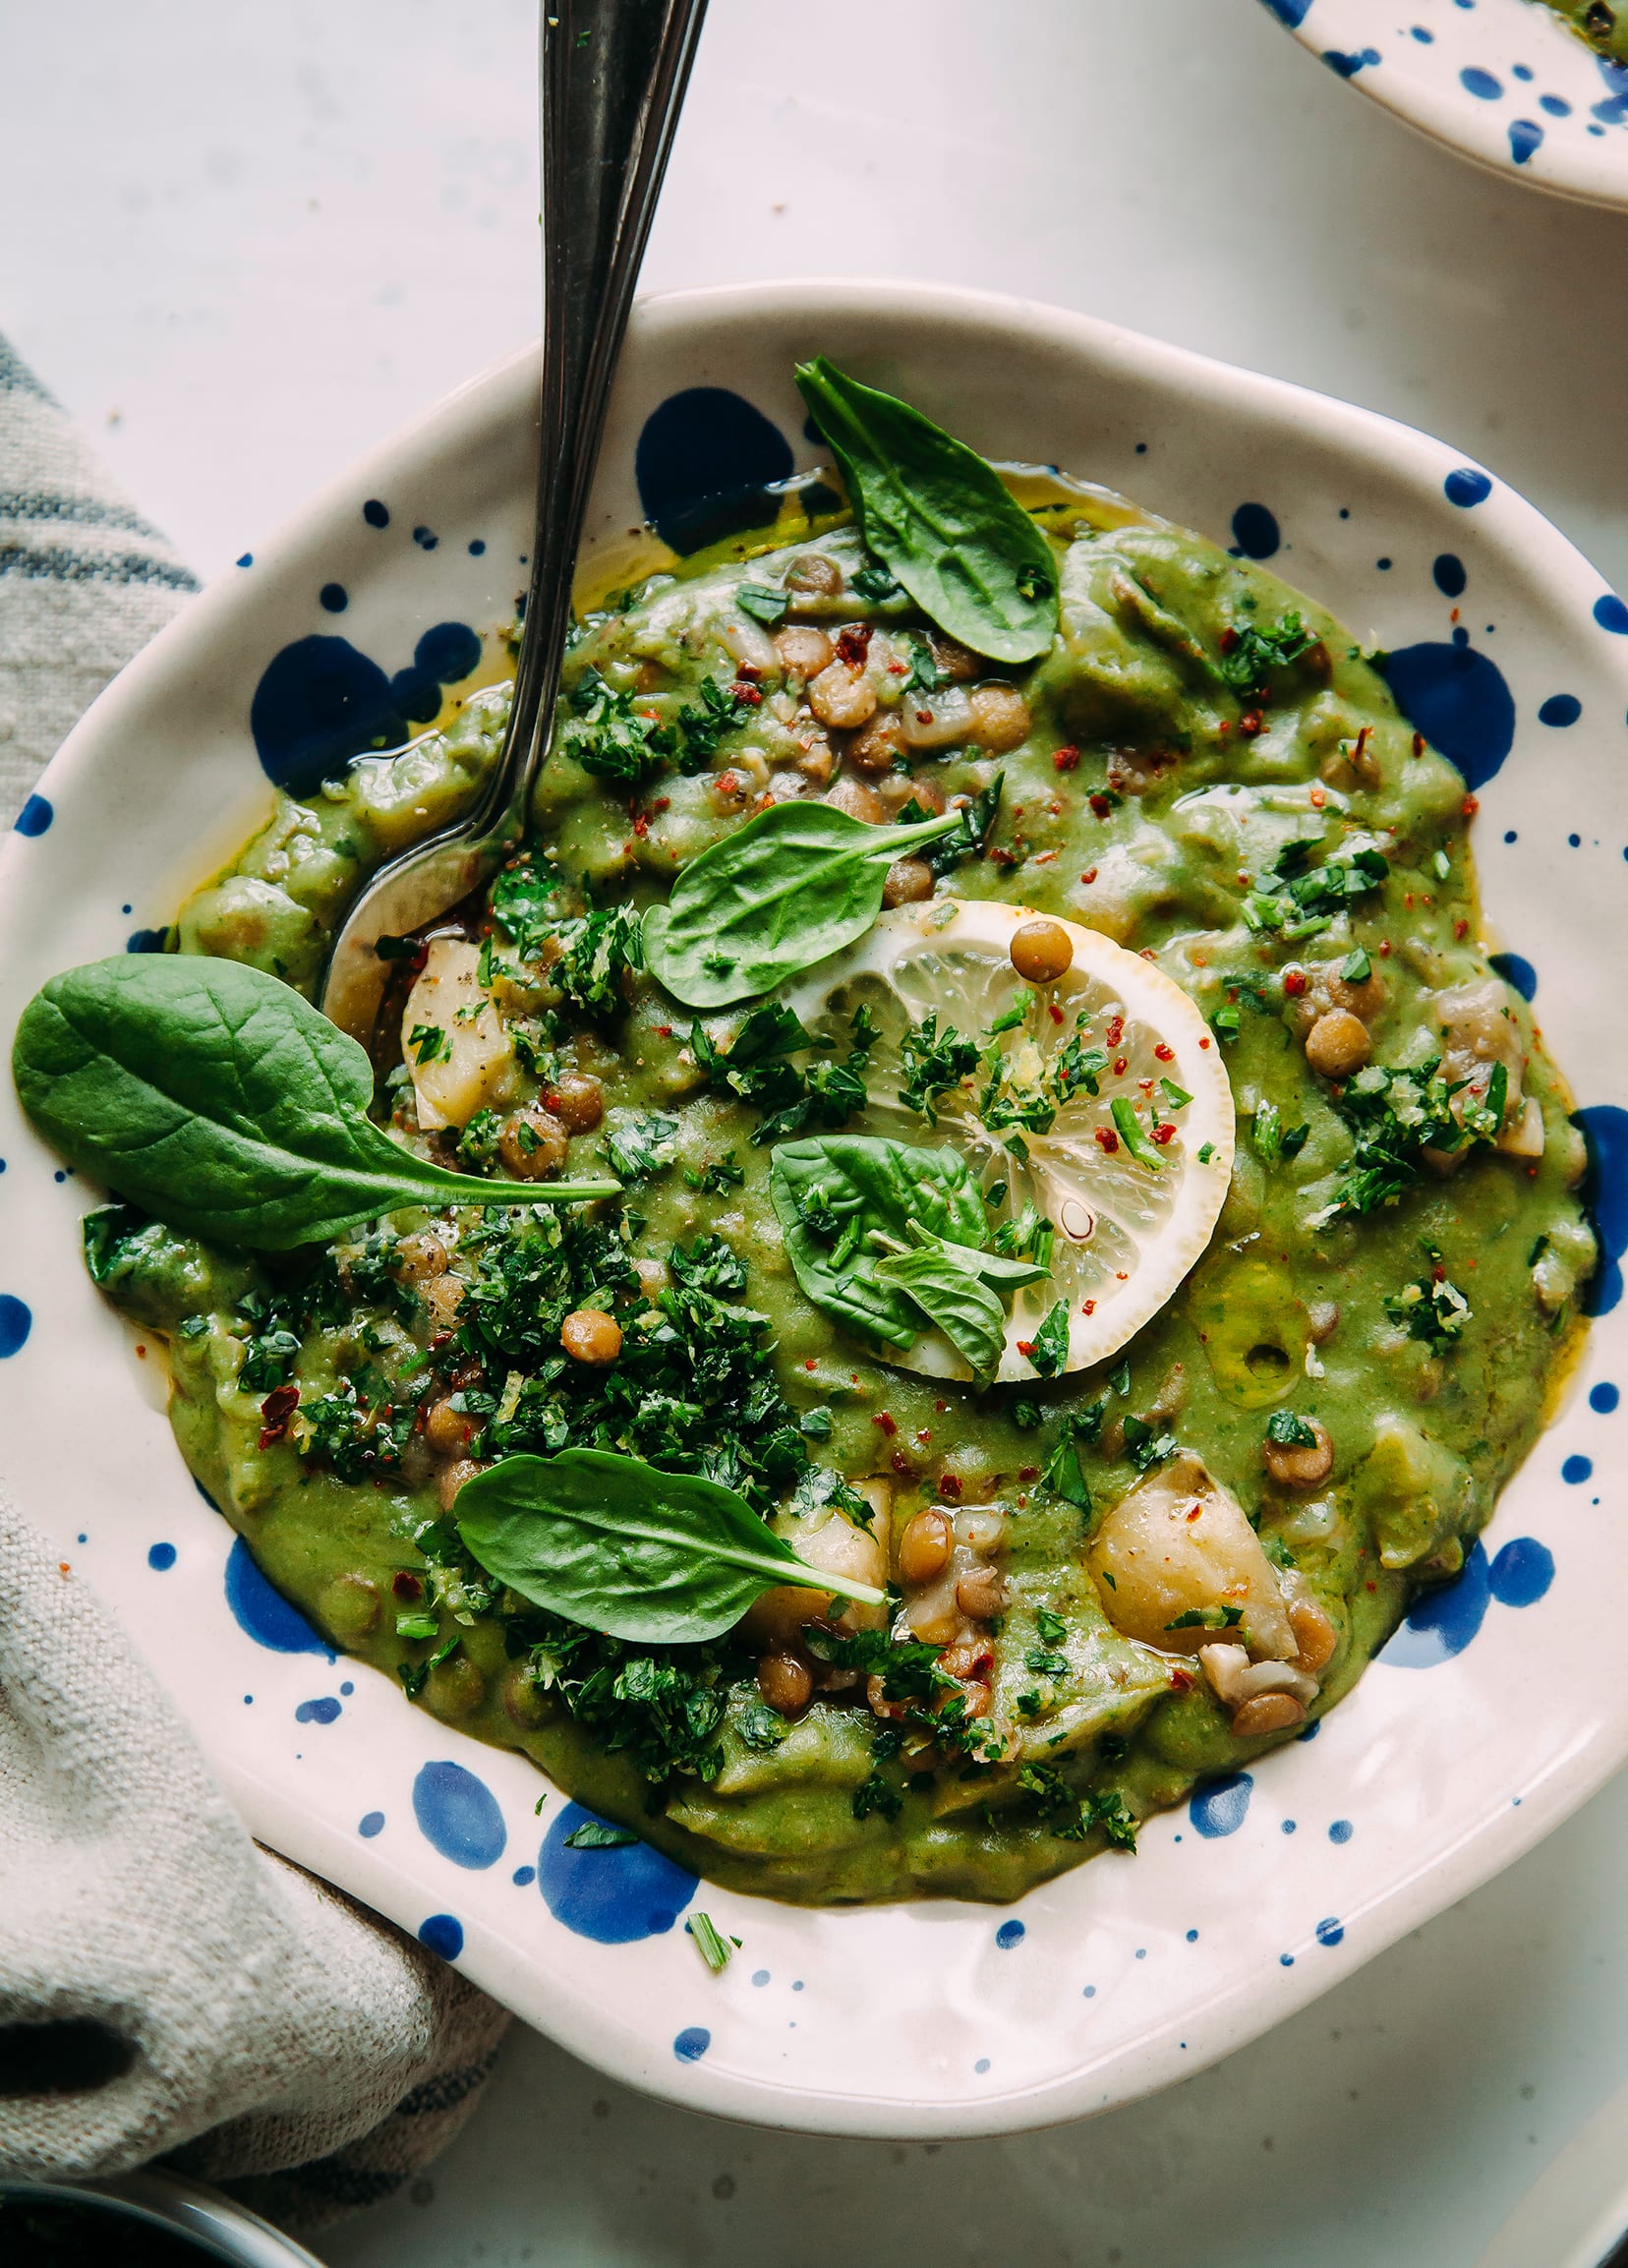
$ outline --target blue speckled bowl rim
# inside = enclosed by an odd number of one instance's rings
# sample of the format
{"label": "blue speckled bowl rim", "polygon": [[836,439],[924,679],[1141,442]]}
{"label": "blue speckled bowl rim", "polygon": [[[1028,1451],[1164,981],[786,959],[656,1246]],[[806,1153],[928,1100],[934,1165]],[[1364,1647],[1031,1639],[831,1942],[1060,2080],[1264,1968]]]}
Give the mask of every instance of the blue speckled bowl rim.
{"label": "blue speckled bowl rim", "polygon": [[[1422,1857],[1416,1831],[1399,1838],[1381,1821],[1369,1838],[1361,1819],[1355,1844],[1344,1818],[1334,1821],[1320,1848],[1378,1852],[1378,1876],[1343,1899],[1338,1921],[1328,1909],[1317,1874],[1289,1950],[1256,1953],[1243,1965],[1223,1953],[1221,1973],[1113,2048],[1032,2083],[1003,2086],[998,2075],[983,2095],[950,2082],[927,2055],[911,2085],[808,2085],[760,2057],[754,2069],[727,2068],[724,2051],[757,2036],[736,2018],[751,1985],[737,1970],[715,1986],[695,1964],[683,1977],[683,1997],[710,2021],[675,2031],[669,2016],[639,2005],[639,1979],[653,1972],[629,1969],[628,2006],[612,2008],[594,1995],[591,1950],[566,1940],[534,1956],[521,1954],[480,1906],[489,1878],[460,1877],[416,1845],[395,1853],[320,1815],[289,1769],[268,1771],[236,1752],[229,1721],[194,1705],[190,1714],[217,1771],[258,1836],[412,1929],[461,1880],[470,1901],[459,1965],[473,1978],[575,2052],[618,2077],[694,2109],[805,2130],[905,2138],[1022,2130],[1129,2101],[1196,2069],[1253,2037],[1510,1862],[1592,1794],[1628,1757],[1628,1695],[1601,1694],[1592,1671],[1546,1733],[1535,1763],[1511,1762],[1512,1787],[1472,1817],[1454,1817],[1442,1846]],[[1503,578],[1545,631],[1539,646],[1569,656],[1570,681],[1613,710],[1618,742],[1628,708],[1628,640],[1603,634],[1601,578],[1534,508],[1438,442],[1366,412],[1272,379],[1234,370],[1077,315],[990,295],[879,282],[833,280],[751,286],[682,294],[644,304],[637,317],[628,359],[645,373],[684,368],[696,382],[743,382],[755,350],[772,343],[778,362],[825,345],[885,381],[895,365],[901,384],[915,368],[918,392],[932,387],[934,372],[954,368],[957,392],[966,394],[964,431],[993,454],[1040,453],[1022,428],[1027,395],[1014,393],[1010,368],[1021,361],[1033,385],[1100,393],[1116,405],[1103,419],[1100,463],[1075,461],[1073,470],[1107,477],[1174,515],[1175,497],[1160,492],[1160,444],[1138,472],[1130,436],[1171,420],[1171,453],[1188,448],[1206,473],[1222,454],[1245,464],[1246,494],[1261,494],[1274,465],[1288,485],[1308,484],[1332,519],[1335,497],[1370,487],[1455,538],[1461,524],[1472,577]],[[1001,1922],[991,1909],[945,1903],[813,1916],[707,1890],[707,1901],[724,1926],[742,1915],[770,1934],[780,1923],[822,1954],[873,1943],[875,1995],[886,2002],[888,1976],[911,1977],[973,1936],[990,1950],[964,1988],[974,2021],[983,2006],[993,2012],[1006,1980],[1028,1977],[1022,1991],[1042,1998],[1001,2005],[1000,2016],[1014,2034],[1050,2025],[1057,1966],[1084,1944],[1121,1946],[1102,1916],[1118,1881],[1152,1887],[1172,1838],[1206,1851],[1225,1838],[1227,1872],[1203,1878],[1212,1893],[1218,1883],[1269,1885],[1289,1872],[1309,1870],[1311,1836],[1264,1845],[1250,1836],[1297,1824],[1271,1815],[1299,1798],[1313,1759],[1326,1759],[1329,1773],[1314,1781],[1319,1796],[1361,1788],[1384,1696],[1408,1695],[1402,1714],[1421,1803],[1429,1787],[1432,1749],[1417,1746],[1415,1679],[1383,1666],[1322,1726],[1316,1751],[1295,1744],[1195,1804],[1191,1816],[1164,1814],[1145,1832],[1153,1857],[1134,1861],[1099,1860],[1023,1900],[1026,1923]],[[42,780],[39,794],[71,816],[93,804],[101,828],[116,831],[133,793],[117,764],[121,741],[148,702],[233,703],[225,715],[239,715],[244,697],[215,653],[216,642],[266,619],[265,650],[306,617],[320,562],[346,549],[362,497],[402,488],[423,490],[436,467],[497,442],[511,452],[535,389],[533,358],[523,353],[486,373],[328,489],[258,554],[258,582],[224,580],[197,601],[97,702]],[[20,1125],[9,1096],[2,1136],[15,1170],[6,1177],[7,1194],[16,1196],[27,1173],[31,1199],[19,1231],[35,1224],[48,1257],[48,1291],[86,1335],[75,1355],[125,1393],[127,1343],[79,1277],[72,1243],[73,1192],[50,1189],[51,1159]],[[88,918],[57,884],[54,897],[36,865],[39,838],[15,834],[0,852],[0,991],[15,1012],[43,972],[78,955],[50,942],[57,918],[77,938]],[[0,1363],[0,1456],[26,1510],[71,1549],[78,1513],[69,1508],[62,1483],[73,1440],[41,1461],[19,1442],[33,1397],[58,1380],[38,1333],[29,1359]],[[1416,1634],[1419,1661],[1441,1659],[1425,1726],[1470,1752],[1463,1712],[1472,1710],[1479,1741],[1484,1716],[1476,1688],[1454,1678],[1479,1656],[1459,1654],[1457,1635],[1436,1646],[1427,1615]],[[1526,1656],[1539,1667],[1557,1631],[1554,1600],[1537,1611],[1488,1619],[1480,1650],[1512,1680],[1524,1680]],[[392,1694],[391,1741],[422,1758],[445,1751],[508,1788],[507,1761],[425,1717]],[[1519,1516],[1555,1534],[1555,1520],[1582,1500],[1528,1467],[1509,1491],[1521,1499]],[[1619,1005],[1614,1044],[1587,1065],[1578,1046],[1575,1067],[1621,1105],[1628,1094]],[[607,442],[607,464],[630,463],[642,413],[630,382],[619,393]],[[1589,1463],[1575,1444],[1592,1440],[1574,1396],[1541,1452],[1548,1466],[1567,1448],[1570,1462]],[[1570,1620],[1562,1660],[1577,1650],[1570,1630],[1605,1603],[1596,1597],[1609,1586],[1574,1584],[1561,1602]],[[1491,1597],[1510,1608],[1530,1605],[1519,1587],[1490,1589],[1484,1553],[1474,1622],[1478,1628]],[[160,1626],[133,1591],[125,1599],[138,1639],[154,1646]],[[1595,1349],[1626,1353],[1621,1309],[1595,1333]],[[241,763],[242,726],[210,727],[224,761]],[[603,501],[598,532],[607,533],[628,514],[624,492]],[[198,1664],[175,1665],[160,1655],[156,1666],[181,1691]],[[1294,513],[1285,510],[1284,571],[1294,578]],[[1489,1545],[1502,1553],[1510,1525],[1501,1508]],[[1215,527],[1215,502],[1183,516]],[[1489,889],[1504,874],[1495,856],[1483,867]],[[1547,679],[1519,687],[1521,697],[1555,690]],[[789,418],[788,386],[780,386],[776,412]],[[667,1944],[688,1960],[694,1956],[676,1932]],[[250,782],[245,795],[263,807],[264,788]],[[1513,766],[1495,794],[1523,784]],[[220,848],[229,848],[241,822],[233,816]],[[1338,466],[1340,485],[1322,484],[1322,473]],[[1134,1876],[1100,1872],[1116,1866],[1144,1870]],[[29,926],[29,892],[42,909]],[[165,875],[154,888],[173,893],[173,878]],[[1628,840],[1628,807],[1616,823]],[[1409,598],[1408,619],[1425,604]],[[359,1681],[375,1674],[350,1663]],[[1218,1935],[1231,1919],[1223,1905]]]}

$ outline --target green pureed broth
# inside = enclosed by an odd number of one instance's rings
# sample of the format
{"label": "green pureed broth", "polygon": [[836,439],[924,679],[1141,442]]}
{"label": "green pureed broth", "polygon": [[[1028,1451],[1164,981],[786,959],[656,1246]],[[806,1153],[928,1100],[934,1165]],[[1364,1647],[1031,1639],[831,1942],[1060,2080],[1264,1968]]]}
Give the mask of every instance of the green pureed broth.
{"label": "green pureed broth", "polygon": [[[1337,622],[1255,564],[1098,492],[1018,483],[1058,580],[1058,626],[1032,663],[989,663],[943,639],[843,516],[809,523],[793,491],[776,527],[652,576],[583,616],[527,848],[448,932],[487,949],[480,972],[505,1056],[497,1092],[441,1131],[419,1130],[411,1062],[382,1090],[398,1139],[463,1174],[615,1176],[624,1196],[580,1209],[405,1210],[320,1249],[279,1257],[206,1246],[126,1207],[92,1217],[88,1250],[106,1296],[169,1347],[180,1448],[266,1574],[338,1648],[376,1664],[443,1721],[531,1757],[576,1797],[720,1883],[813,1904],[941,1894],[1004,1901],[1107,1844],[1133,1848],[1136,1821],[1294,1733],[1303,1704],[1223,1702],[1197,1646],[1256,1643],[1262,1580],[1292,1614],[1310,1716],[1346,1693],[1423,1585],[1450,1577],[1538,1433],[1582,1330],[1576,1299],[1596,1256],[1577,1194],[1584,1149],[1525,1004],[1491,971],[1480,938],[1463,780],[1399,718],[1381,677]],[[940,890],[1063,914],[1156,960],[1209,1018],[1240,1118],[1231,1192],[1206,1254],[1156,1319],[1095,1370],[983,1391],[892,1367],[799,1293],[768,1189],[774,1142],[863,1131],[866,1052],[799,1054],[749,1000],[693,1018],[638,965],[638,910],[770,797],[915,829]],[[631,1457],[727,1488],[821,1565],[899,1584],[906,1611],[932,1585],[909,1574],[953,1544],[972,1608],[903,1645],[817,1591],[772,1592],[723,1636],[677,1644],[604,1637],[500,1584],[473,1556],[448,1511],[471,1467],[569,1449]],[[507,688],[491,686],[409,753],[364,761],[305,804],[281,795],[264,831],[179,913],[175,942],[311,986],[332,928],[367,871],[468,801],[500,737]],[[1224,1585],[1147,1643],[1114,1582],[1113,1525],[1133,1491],[1161,1485],[1242,1529],[1256,1580]],[[1343,1016],[1394,1080],[1317,1076],[1306,1039]],[[584,1312],[620,1330],[611,1361],[568,1357],[560,1328]],[[817,710],[864,679],[880,706],[856,730],[813,714]],[[983,798],[960,832],[922,830],[955,797]],[[959,726],[912,747],[899,726],[942,711]],[[448,1030],[423,1024],[408,1056],[446,1056]],[[1455,1157],[1420,1158],[1429,1119]]]}
{"label": "green pureed broth", "polygon": [[1600,56],[1628,64],[1628,7],[1618,4],[1618,0],[1543,0],[1543,4],[1573,27]]}

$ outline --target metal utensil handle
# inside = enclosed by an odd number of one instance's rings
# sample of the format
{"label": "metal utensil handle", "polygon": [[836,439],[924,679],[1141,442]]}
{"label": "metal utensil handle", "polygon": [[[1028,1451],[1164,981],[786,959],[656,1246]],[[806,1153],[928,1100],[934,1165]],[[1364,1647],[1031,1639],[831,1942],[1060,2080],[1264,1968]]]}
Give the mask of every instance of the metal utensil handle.
{"label": "metal utensil handle", "polygon": [[502,756],[468,831],[474,835],[523,816],[544,756],[570,618],[573,571],[615,368],[707,0],[544,0],[541,29],[542,163],[545,310],[537,526],[511,716]]}

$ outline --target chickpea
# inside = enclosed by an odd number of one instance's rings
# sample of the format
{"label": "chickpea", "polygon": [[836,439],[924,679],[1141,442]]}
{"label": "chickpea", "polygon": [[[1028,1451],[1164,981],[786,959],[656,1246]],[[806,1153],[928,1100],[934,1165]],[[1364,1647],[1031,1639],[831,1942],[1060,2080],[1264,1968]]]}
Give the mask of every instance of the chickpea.
{"label": "chickpea", "polygon": [[952,1541],[951,1524],[945,1514],[933,1507],[916,1513],[905,1528],[899,1546],[898,1565],[901,1580],[913,1588],[932,1582],[948,1563]]}
{"label": "chickpea", "polygon": [[985,1565],[969,1571],[958,1581],[956,1594],[957,1603],[961,1613],[973,1620],[990,1620],[1001,1612],[1005,1603],[1005,1585],[998,1571],[993,1566]]}
{"label": "chickpea", "polygon": [[1332,1621],[1319,1601],[1304,1597],[1291,1600],[1288,1619],[1300,1649],[1295,1665],[1310,1676],[1319,1677],[1332,1657],[1338,1644],[1338,1634]]}
{"label": "chickpea", "polygon": [[426,1416],[424,1431],[426,1442],[437,1457],[449,1459],[465,1456],[475,1429],[474,1424],[465,1412],[455,1407],[451,1397],[444,1397],[433,1403]]}
{"label": "chickpea", "polygon": [[883,902],[886,908],[932,899],[936,885],[932,869],[923,860],[911,857],[896,861],[888,868],[884,884]]}
{"label": "chickpea", "polygon": [[422,1232],[402,1239],[396,1249],[396,1261],[403,1275],[411,1281],[420,1283],[444,1273],[448,1264],[447,1250],[439,1238],[428,1232]]}
{"label": "chickpea", "polygon": [[1032,718],[1027,704],[1016,688],[1008,684],[997,682],[976,687],[970,692],[971,737],[978,745],[991,752],[1005,752],[1018,745],[1028,734],[1032,726]]}
{"label": "chickpea", "polygon": [[505,1676],[501,1689],[501,1705],[508,1719],[523,1731],[536,1729],[544,1720],[548,1713],[548,1705],[544,1695],[523,1666],[517,1666]]}
{"label": "chickpea", "polygon": [[1245,1740],[1291,1728],[1304,1720],[1307,1711],[1298,1700],[1286,1693],[1264,1693],[1250,1698],[1235,1711],[1231,1719],[1231,1729],[1234,1739]]}
{"label": "chickpea", "polygon": [[845,729],[863,726],[873,715],[877,707],[875,691],[862,669],[835,661],[808,683],[807,692],[809,706],[816,719],[826,727]]}
{"label": "chickpea", "polygon": [[1038,920],[1025,924],[1016,931],[1011,943],[1010,956],[1015,971],[1026,981],[1037,984],[1051,983],[1063,976],[1073,964],[1074,948],[1066,930],[1055,921]]}
{"label": "chickpea", "polygon": [[549,1107],[561,1121],[570,1134],[591,1132],[601,1124],[605,1111],[604,1095],[601,1083],[596,1077],[572,1071],[563,1075],[550,1094]]}
{"label": "chickpea", "polygon": [[937,666],[954,682],[967,682],[977,676],[985,665],[981,658],[956,640],[942,633],[930,633],[927,641]]}
{"label": "chickpea", "polygon": [[845,775],[840,778],[823,799],[826,803],[873,825],[882,825],[885,815],[882,802],[874,789],[862,782]]}
{"label": "chickpea", "polygon": [[812,1693],[812,1678],[809,1666],[794,1654],[779,1652],[766,1655],[758,1662],[757,1679],[759,1690],[765,1702],[784,1716],[796,1716],[807,1707]]}
{"label": "chickpea", "polygon": [[1331,1079],[1349,1076],[1367,1063],[1371,1050],[1370,1038],[1366,1027],[1358,1017],[1346,1010],[1334,1010],[1320,1017],[1307,1036],[1305,1050],[1308,1062],[1316,1073]]}
{"label": "chickpea", "polygon": [[835,767],[834,753],[829,741],[821,736],[793,760],[795,769],[806,778],[822,785],[830,781]]}
{"label": "chickpea", "polygon": [[381,1604],[378,1586],[369,1576],[359,1571],[346,1571],[324,1586],[321,1604],[321,1619],[344,1643],[353,1644],[370,1635],[378,1625]]}
{"label": "chickpea", "polygon": [[433,1278],[421,1288],[420,1295],[436,1328],[443,1330],[451,1328],[467,1287],[463,1279],[449,1272]]}
{"label": "chickpea", "polygon": [[914,1641],[940,1647],[948,1646],[956,1637],[960,1626],[959,1612],[952,1597],[942,1597],[937,1590],[917,1597],[905,1610],[905,1620]]}
{"label": "chickpea", "polygon": [[445,1721],[458,1721],[472,1715],[485,1698],[485,1680],[475,1663],[462,1654],[431,1669],[425,1691],[425,1700],[431,1711]]}
{"label": "chickpea", "polygon": [[902,735],[898,718],[877,713],[857,731],[845,750],[847,762],[858,771],[878,775],[891,772],[903,747]]}
{"label": "chickpea", "polygon": [[838,562],[826,554],[812,552],[800,554],[790,564],[785,576],[785,587],[788,593],[832,597],[840,595],[845,586],[843,571]]}
{"label": "chickpea", "polygon": [[566,1353],[574,1361],[590,1367],[604,1367],[615,1361],[621,1349],[623,1335],[620,1327],[611,1316],[592,1308],[579,1308],[565,1317],[560,1330],[560,1342]]}
{"label": "chickpea", "polygon": [[907,773],[893,771],[877,780],[876,791],[889,816],[895,817],[912,800],[929,816],[941,816],[946,808],[946,797],[936,782],[928,778],[917,778]]}
{"label": "chickpea", "polygon": [[1332,1302],[1314,1303],[1308,1309],[1308,1333],[1314,1344],[1324,1344],[1339,1326],[1341,1311],[1338,1305]]}
{"label": "chickpea", "polygon": [[774,640],[775,651],[783,669],[789,674],[805,679],[816,676],[831,665],[835,651],[831,638],[822,630],[813,626],[786,625],[777,633]]}
{"label": "chickpea", "polygon": [[486,1468],[479,1462],[466,1457],[443,1467],[438,1479],[438,1495],[442,1511],[450,1512],[459,1491],[466,1483]]}
{"label": "chickpea", "polygon": [[539,1179],[566,1164],[569,1136],[559,1119],[536,1101],[508,1115],[498,1135],[498,1154],[507,1173],[516,1180]]}
{"label": "chickpea", "polygon": [[639,1281],[641,1291],[647,1300],[653,1301],[669,1284],[669,1274],[666,1263],[657,1259],[645,1257],[634,1260],[634,1268]]}
{"label": "chickpea", "polygon": [[1270,1478],[1281,1485],[1289,1487],[1307,1487],[1317,1485],[1329,1476],[1334,1460],[1333,1444],[1324,1427],[1314,1418],[1305,1421],[1315,1437],[1314,1443],[1308,1446],[1281,1443],[1267,1437],[1262,1446],[1263,1463]]}

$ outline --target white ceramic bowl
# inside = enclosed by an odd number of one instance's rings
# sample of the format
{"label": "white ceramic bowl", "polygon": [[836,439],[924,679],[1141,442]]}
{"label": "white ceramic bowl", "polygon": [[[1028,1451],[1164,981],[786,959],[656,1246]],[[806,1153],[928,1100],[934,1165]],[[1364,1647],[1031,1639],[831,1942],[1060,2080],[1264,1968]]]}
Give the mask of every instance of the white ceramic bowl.
{"label": "white ceramic bowl", "polygon": [[[331,1656],[266,1590],[186,1477],[158,1408],[160,1380],[82,1272],[75,1224],[87,1198],[19,1121],[9,1090],[0,1100],[0,1455],[24,1506],[125,1616],[257,1834],[420,1934],[531,2021],[618,2077],[696,2108],[794,2127],[878,2137],[1011,2131],[1107,2107],[1171,2081],[1254,2036],[1517,1856],[1628,1758],[1628,1687],[1617,1672],[1628,1537],[1606,1471],[1622,1418],[1607,1414],[1628,1362],[1620,1305],[1597,1324],[1578,1390],[1508,1493],[1464,1582],[1436,1601],[1316,1734],[1145,1828],[1137,1857],[1105,1856],[1029,1894],[1016,1912],[946,1902],[810,1913],[702,1888],[646,1849],[566,1850],[573,1812],[524,1762],[440,1727],[378,1673]],[[1055,461],[1260,556],[1332,607],[1362,639],[1395,650],[1419,719],[1472,772],[1486,904],[1619,1177],[1628,1084],[1624,993],[1612,952],[1628,877],[1628,611],[1536,510],[1442,444],[1364,412],[1042,306],[886,283],[832,282],[699,293],[646,304],[632,326],[592,517],[598,537],[634,525],[646,500],[670,515],[698,465],[714,490],[811,463],[790,366],[816,351],[906,394],[991,455]],[[55,969],[138,942],[265,810],[250,714],[268,664],[293,642],[344,634],[326,680],[375,697],[435,624],[500,624],[523,578],[534,369],[525,357],[480,378],[357,470],[183,614],[98,702],[54,763],[0,857],[0,1022]],[[714,1978],[677,1917],[698,1902],[742,1948]],[[289,721],[316,681],[293,668],[293,694],[257,712],[273,762],[288,760]],[[1620,1177],[1605,1192],[1612,1255],[1628,1234]]]}
{"label": "white ceramic bowl", "polygon": [[1628,68],[1602,60],[1546,9],[1531,0],[1408,0],[1393,11],[1376,10],[1372,0],[1262,0],[1301,41],[1357,88],[1435,140],[1517,181],[1585,203],[1628,208]]}

